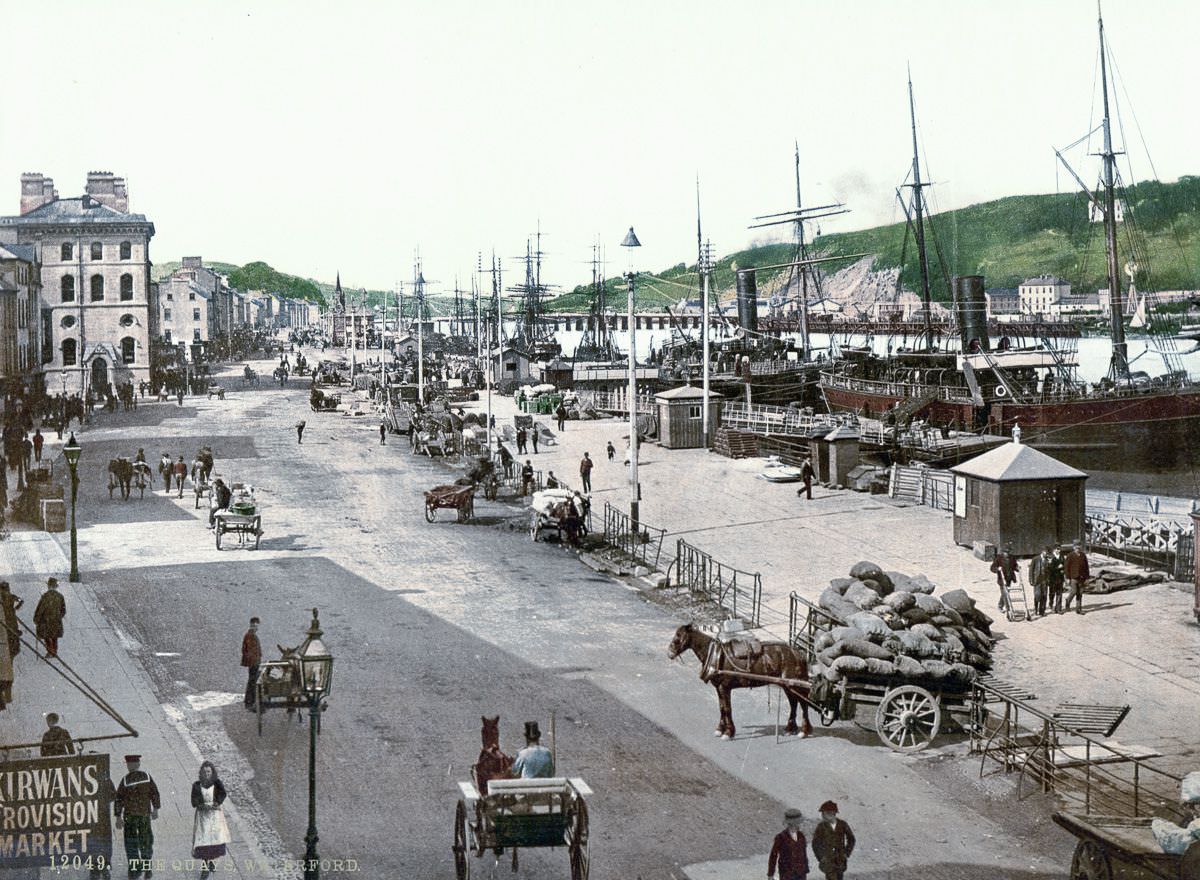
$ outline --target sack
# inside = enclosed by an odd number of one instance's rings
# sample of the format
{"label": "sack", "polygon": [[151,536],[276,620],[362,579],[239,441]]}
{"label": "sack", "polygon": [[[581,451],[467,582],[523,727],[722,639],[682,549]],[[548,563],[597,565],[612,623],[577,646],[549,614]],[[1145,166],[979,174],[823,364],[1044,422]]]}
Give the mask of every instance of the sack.
{"label": "sack", "polygon": [[978,675],[977,671],[971,666],[961,663],[950,663],[946,675],[946,681],[956,683],[969,684],[975,681]]}
{"label": "sack", "polygon": [[956,589],[942,594],[940,598],[944,605],[955,610],[960,614],[970,614],[974,609],[974,602],[964,590],[960,589]]}
{"label": "sack", "polygon": [[917,624],[926,623],[930,622],[930,615],[925,611],[918,607],[913,607],[904,612],[900,615],[902,620],[910,627]]}
{"label": "sack", "polygon": [[846,640],[835,644],[831,650],[838,656],[854,656],[866,659],[873,659],[890,660],[892,656],[891,652],[880,646],[865,640]]}
{"label": "sack", "polygon": [[855,627],[868,635],[880,638],[885,638],[893,631],[879,616],[866,611],[860,611],[852,616],[849,622]]}
{"label": "sack", "polygon": [[910,580],[909,576],[897,571],[888,571],[884,573],[892,583],[893,591],[900,591],[911,592],[909,585]]}
{"label": "sack", "polygon": [[897,674],[907,677],[921,677],[925,675],[925,670],[921,662],[911,657],[904,655],[899,655],[893,661]]}
{"label": "sack", "polygon": [[821,632],[816,638],[813,645],[814,651],[819,652],[823,651],[832,646],[835,640],[830,632]]}
{"label": "sack", "polygon": [[832,589],[838,593],[844,595],[848,587],[856,581],[852,578],[835,578],[830,580],[830,589]]}
{"label": "sack", "polygon": [[883,600],[885,604],[898,614],[916,606],[916,600],[912,593],[898,590],[893,592]]}
{"label": "sack", "polygon": [[872,658],[866,658],[866,671],[868,674],[884,676],[892,676],[896,673],[896,668],[894,664],[887,660]]}
{"label": "sack", "polygon": [[854,604],[862,610],[868,610],[876,605],[880,604],[881,599],[878,593],[860,581],[854,581],[847,588],[843,595],[844,599]]}
{"label": "sack", "polygon": [[830,668],[842,676],[846,675],[865,672],[867,667],[867,661],[861,658],[847,655],[836,659]]}
{"label": "sack", "polygon": [[923,667],[927,676],[935,680],[945,680],[948,675],[951,667],[943,661],[934,659],[926,659],[921,661]]}
{"label": "sack", "polygon": [[911,632],[917,634],[934,641],[942,641],[945,637],[943,633],[936,625],[927,623],[915,625],[911,628]]}
{"label": "sack", "polygon": [[963,617],[956,611],[952,608],[946,606],[941,613],[933,615],[930,622],[934,625],[943,627],[948,626],[958,626],[963,625]]}
{"label": "sack", "polygon": [[910,592],[931,595],[935,590],[935,585],[923,574],[910,578],[907,587]]}
{"label": "sack", "polygon": [[920,593],[914,593],[914,600],[917,607],[931,615],[941,613],[945,607],[940,599],[928,594]]}
{"label": "sack", "polygon": [[925,636],[910,630],[899,633],[897,637],[903,645],[904,654],[916,657],[933,657],[939,653],[933,641]]}
{"label": "sack", "polygon": [[880,595],[885,596],[891,593],[893,589],[893,585],[890,579],[879,566],[872,562],[862,561],[854,565],[850,571],[850,576],[862,580],[869,579],[874,581]]}

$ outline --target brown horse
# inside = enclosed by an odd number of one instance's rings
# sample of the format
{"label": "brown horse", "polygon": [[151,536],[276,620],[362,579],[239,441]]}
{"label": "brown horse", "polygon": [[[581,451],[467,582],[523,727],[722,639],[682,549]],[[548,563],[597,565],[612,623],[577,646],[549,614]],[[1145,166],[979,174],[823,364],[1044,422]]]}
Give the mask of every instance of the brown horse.
{"label": "brown horse", "polygon": [[[717,639],[702,632],[689,623],[679,627],[668,648],[668,657],[674,659],[690,649],[701,662],[701,679],[710,683],[717,691],[720,719],[714,735],[731,740],[736,732],[732,715],[731,692],[736,689],[762,687],[776,682],[764,681],[760,677],[808,682],[807,662],[799,652],[782,642],[763,642],[761,653],[743,660],[736,659]],[[797,684],[780,685],[791,706],[786,731],[790,735],[810,736],[812,729],[808,716],[809,687]],[[798,704],[803,714],[803,729],[797,726],[796,719]]]}
{"label": "brown horse", "polygon": [[476,763],[472,768],[472,777],[478,791],[485,796],[488,792],[488,784],[491,779],[508,779],[513,759],[499,749],[499,715],[492,718],[481,716],[482,726],[481,730],[482,748]]}

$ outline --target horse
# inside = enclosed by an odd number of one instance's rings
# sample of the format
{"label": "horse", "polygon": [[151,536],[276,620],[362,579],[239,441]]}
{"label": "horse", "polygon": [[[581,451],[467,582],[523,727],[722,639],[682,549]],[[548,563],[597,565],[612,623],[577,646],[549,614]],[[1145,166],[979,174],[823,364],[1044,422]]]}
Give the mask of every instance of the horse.
{"label": "horse", "polygon": [[110,460],[108,467],[109,480],[108,487],[110,498],[112,498],[114,489],[119,487],[123,500],[129,500],[131,493],[131,486],[134,473],[134,468],[132,463],[129,459],[122,457]]}
{"label": "horse", "polygon": [[[796,682],[808,682],[807,662],[801,653],[783,642],[766,642],[761,645],[761,652],[742,660],[735,658],[725,645],[688,623],[678,628],[668,648],[668,658],[674,659],[690,649],[701,662],[701,680],[711,684],[717,690],[720,718],[714,735],[730,741],[737,733],[732,717],[731,692],[736,689],[762,687],[776,682],[761,680],[759,676]],[[790,710],[785,732],[789,735],[810,736],[813,730],[808,718],[809,688],[807,684],[778,684],[788,699]],[[797,727],[796,718],[798,704],[803,713],[803,728]]]}
{"label": "horse", "polygon": [[488,783],[493,779],[505,779],[510,777],[510,770],[513,759],[499,749],[499,715],[492,718],[481,716],[481,732],[482,748],[477,761],[472,768],[472,778],[480,794],[484,795],[488,794]]}

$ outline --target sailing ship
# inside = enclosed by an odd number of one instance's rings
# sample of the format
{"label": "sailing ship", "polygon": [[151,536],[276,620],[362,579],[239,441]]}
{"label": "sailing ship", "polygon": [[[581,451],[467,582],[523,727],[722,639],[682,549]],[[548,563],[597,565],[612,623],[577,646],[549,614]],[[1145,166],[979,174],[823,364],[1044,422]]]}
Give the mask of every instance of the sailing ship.
{"label": "sailing ship", "polygon": [[1047,340],[1022,348],[1005,337],[994,348],[988,335],[982,277],[956,277],[953,285],[959,349],[955,351],[935,337],[930,321],[929,273],[926,252],[921,179],[911,81],[909,87],[913,134],[913,205],[907,216],[917,244],[921,273],[925,328],[924,344],[883,357],[862,350],[821,372],[821,391],[830,410],[903,420],[919,416],[937,426],[1007,434],[1019,425],[1023,442],[1083,469],[1134,471],[1177,470],[1195,461],[1200,441],[1200,389],[1183,368],[1173,338],[1166,334],[1150,335],[1167,371],[1156,378],[1131,369],[1124,323],[1125,310],[1117,240],[1117,223],[1132,223],[1132,201],[1118,202],[1118,173],[1109,112],[1108,60],[1102,16],[1099,25],[1103,119],[1102,174],[1097,194],[1070,171],[1104,221],[1112,356],[1107,376],[1091,386],[1078,378],[1075,352],[1056,349]]}
{"label": "sailing ship", "polygon": [[573,363],[601,363],[616,364],[620,358],[612,336],[609,313],[606,304],[606,294],[603,264],[599,245],[594,245],[593,249],[591,293],[584,334],[576,348],[573,357]]}
{"label": "sailing ship", "polygon": [[544,302],[551,287],[541,282],[541,267],[543,254],[540,244],[541,232],[537,232],[537,248],[533,248],[532,242],[527,240],[527,249],[524,257],[525,273],[524,282],[508,288],[509,294],[515,294],[520,303],[514,317],[515,325],[512,335],[507,338],[506,342],[527,353],[532,361],[549,361],[561,354],[561,346],[556,340],[553,332],[542,319],[544,312]]}

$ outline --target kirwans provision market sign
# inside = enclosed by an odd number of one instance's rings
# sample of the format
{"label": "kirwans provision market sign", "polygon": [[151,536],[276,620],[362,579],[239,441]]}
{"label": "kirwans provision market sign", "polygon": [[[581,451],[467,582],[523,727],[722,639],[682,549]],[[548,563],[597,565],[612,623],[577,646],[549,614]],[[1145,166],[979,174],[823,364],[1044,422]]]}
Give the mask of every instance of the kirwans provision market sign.
{"label": "kirwans provision market sign", "polygon": [[110,817],[113,791],[109,775],[109,756],[102,754],[0,761],[0,869],[23,866],[99,868],[110,864],[112,847]]}

